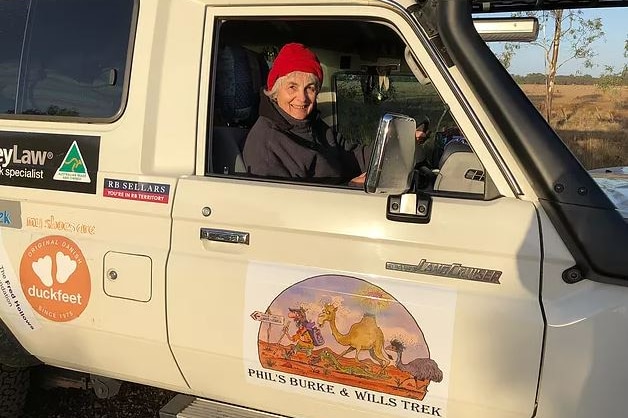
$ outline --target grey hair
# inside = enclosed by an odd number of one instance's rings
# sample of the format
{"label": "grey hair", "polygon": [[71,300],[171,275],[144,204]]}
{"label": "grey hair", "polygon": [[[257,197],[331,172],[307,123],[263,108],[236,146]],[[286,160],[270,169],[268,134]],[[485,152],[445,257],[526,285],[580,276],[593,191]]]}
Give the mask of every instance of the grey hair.
{"label": "grey hair", "polygon": [[309,77],[308,84],[314,83],[316,86],[317,92],[320,91],[321,82],[318,79],[314,74],[297,71],[292,72],[287,74],[281,77],[277,78],[271,90],[264,89],[264,94],[268,97],[273,101],[276,101],[279,89],[280,89],[290,76],[296,73],[301,73],[305,74]]}

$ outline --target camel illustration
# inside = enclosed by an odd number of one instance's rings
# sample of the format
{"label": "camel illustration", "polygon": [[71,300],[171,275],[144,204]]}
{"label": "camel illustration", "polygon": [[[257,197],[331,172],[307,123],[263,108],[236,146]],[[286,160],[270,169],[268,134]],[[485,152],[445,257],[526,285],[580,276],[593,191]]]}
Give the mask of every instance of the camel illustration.
{"label": "camel illustration", "polygon": [[381,328],[377,325],[375,316],[370,314],[365,314],[359,322],[352,324],[347,334],[342,334],[338,329],[336,325],[336,312],[338,308],[331,304],[325,304],[321,313],[318,317],[319,327],[322,328],[325,322],[329,322],[332,334],[336,341],[341,345],[349,347],[338,356],[341,357],[352,351],[356,351],[355,357],[359,362],[359,355],[363,349],[368,351],[372,359],[379,363],[381,367],[380,374],[383,374],[393,357],[384,351],[384,337]]}
{"label": "camel illustration", "polygon": [[[404,371],[409,373],[411,377],[406,379],[399,383],[400,388],[405,381],[413,378],[418,391],[424,389],[426,392],[429,381],[441,382],[443,378],[443,374],[435,361],[429,358],[417,358],[404,365],[402,361],[402,354],[405,348],[404,344],[400,341],[394,338],[386,348],[388,350],[394,351],[397,353],[397,357],[395,365],[400,371]],[[419,381],[428,381],[428,382],[419,387]]]}

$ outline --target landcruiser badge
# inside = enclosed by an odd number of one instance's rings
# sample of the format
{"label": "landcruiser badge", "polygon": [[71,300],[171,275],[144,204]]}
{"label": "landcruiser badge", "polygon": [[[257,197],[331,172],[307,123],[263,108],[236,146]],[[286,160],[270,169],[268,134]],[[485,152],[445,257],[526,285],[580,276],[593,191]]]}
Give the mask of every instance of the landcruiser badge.
{"label": "landcruiser badge", "polygon": [[58,322],[66,322],[77,318],[87,306],[91,290],[91,282],[89,270],[84,256],[77,244],[64,236],[49,236],[39,239],[28,246],[23,255],[20,266],[20,276],[21,286],[26,298],[33,308],[42,316],[50,320]]}
{"label": "landcruiser badge", "polygon": [[413,273],[418,274],[423,274],[446,277],[497,284],[500,284],[501,271],[475,267],[465,266],[459,263],[453,263],[449,264],[432,262],[423,259],[416,265],[406,264],[402,263],[390,262],[386,262],[386,269],[391,270]]}

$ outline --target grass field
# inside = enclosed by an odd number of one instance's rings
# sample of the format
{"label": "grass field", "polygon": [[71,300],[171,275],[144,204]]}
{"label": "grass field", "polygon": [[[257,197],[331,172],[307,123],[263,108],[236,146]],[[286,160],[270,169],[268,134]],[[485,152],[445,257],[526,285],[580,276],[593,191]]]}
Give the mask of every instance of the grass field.
{"label": "grass field", "polygon": [[[553,107],[552,125],[561,138],[587,169],[617,166],[628,166],[628,86],[616,87],[609,89],[602,89],[594,85],[559,85],[556,89]],[[522,89],[540,111],[544,114],[544,103],[545,85],[521,85]]]}
{"label": "grass field", "polygon": [[[551,124],[561,138],[586,169],[619,166],[628,166],[628,86],[604,89],[594,85],[556,85]],[[354,75],[343,75],[337,77],[337,106],[339,130],[349,142],[369,143],[375,136],[379,119],[385,112],[398,112],[416,118],[418,122],[428,117],[432,124],[429,128],[434,129],[455,125],[448,112],[444,112],[445,106],[432,85],[420,86],[415,79],[404,76],[391,77],[391,88],[387,99],[380,102],[370,102],[364,99],[359,77]],[[538,84],[525,84],[521,88],[544,116],[545,86]]]}

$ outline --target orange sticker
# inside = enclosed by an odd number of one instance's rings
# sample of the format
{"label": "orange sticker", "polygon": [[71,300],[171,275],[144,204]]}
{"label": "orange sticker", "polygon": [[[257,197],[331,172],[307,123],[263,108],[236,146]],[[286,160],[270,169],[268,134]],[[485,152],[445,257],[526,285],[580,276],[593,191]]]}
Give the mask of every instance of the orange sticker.
{"label": "orange sticker", "polygon": [[59,236],[47,236],[36,241],[29,246],[22,256],[20,267],[20,277],[22,289],[27,299],[37,313],[50,320],[60,322],[70,321],[81,315],[88,303],[91,290],[91,282],[89,270],[83,254],[77,244],[65,237]]}

